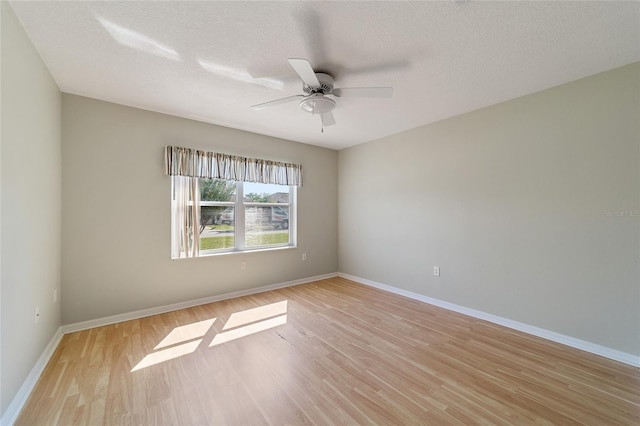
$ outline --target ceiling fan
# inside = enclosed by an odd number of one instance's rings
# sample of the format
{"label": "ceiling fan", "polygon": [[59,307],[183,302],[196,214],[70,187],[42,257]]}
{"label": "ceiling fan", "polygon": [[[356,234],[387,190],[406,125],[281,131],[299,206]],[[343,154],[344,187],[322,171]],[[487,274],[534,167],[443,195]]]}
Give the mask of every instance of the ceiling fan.
{"label": "ceiling fan", "polygon": [[290,58],[288,61],[291,66],[296,72],[302,81],[304,94],[295,95],[259,104],[251,106],[251,108],[258,110],[298,100],[302,110],[315,115],[321,115],[322,126],[330,126],[335,124],[335,119],[331,111],[336,107],[336,101],[328,96],[339,97],[360,97],[383,98],[391,98],[393,93],[393,87],[364,87],[342,88],[334,88],[334,81],[332,76],[326,73],[315,72],[307,59]]}

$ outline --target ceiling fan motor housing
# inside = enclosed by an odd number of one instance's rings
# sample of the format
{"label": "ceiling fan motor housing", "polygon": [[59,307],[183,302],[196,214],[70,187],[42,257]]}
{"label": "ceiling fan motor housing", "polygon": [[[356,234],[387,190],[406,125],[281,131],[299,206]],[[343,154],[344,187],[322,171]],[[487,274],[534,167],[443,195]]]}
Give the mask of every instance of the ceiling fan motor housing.
{"label": "ceiling fan motor housing", "polygon": [[330,112],[335,108],[336,102],[332,99],[325,96],[333,91],[333,78],[329,75],[325,73],[315,73],[316,76],[321,86],[314,87],[304,84],[303,87],[303,91],[309,95],[300,102],[300,106],[303,110],[313,114],[322,114]]}
{"label": "ceiling fan motor housing", "polygon": [[308,94],[320,93],[325,95],[332,93],[334,86],[334,81],[332,77],[328,74],[324,73],[315,73],[316,76],[321,86],[315,87],[310,86],[303,83],[303,91]]}

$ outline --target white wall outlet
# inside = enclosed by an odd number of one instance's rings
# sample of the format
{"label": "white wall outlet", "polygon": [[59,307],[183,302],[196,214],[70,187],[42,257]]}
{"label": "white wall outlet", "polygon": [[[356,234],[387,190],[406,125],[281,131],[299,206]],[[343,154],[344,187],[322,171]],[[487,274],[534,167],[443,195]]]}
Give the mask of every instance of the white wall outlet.
{"label": "white wall outlet", "polygon": [[243,260],[240,264],[240,266],[241,270],[245,270],[246,268],[246,262],[244,261]]}
{"label": "white wall outlet", "polygon": [[302,253],[302,261],[306,261],[307,259],[307,255],[306,253]]}
{"label": "white wall outlet", "polygon": [[57,288],[54,288],[53,291],[53,303],[56,303],[58,299],[58,293]]}
{"label": "white wall outlet", "polygon": [[433,271],[433,275],[436,276],[440,276],[440,268],[436,266],[437,267],[434,267]]}
{"label": "white wall outlet", "polygon": [[39,307],[35,307],[34,314],[34,323],[38,323],[40,315],[40,312]]}

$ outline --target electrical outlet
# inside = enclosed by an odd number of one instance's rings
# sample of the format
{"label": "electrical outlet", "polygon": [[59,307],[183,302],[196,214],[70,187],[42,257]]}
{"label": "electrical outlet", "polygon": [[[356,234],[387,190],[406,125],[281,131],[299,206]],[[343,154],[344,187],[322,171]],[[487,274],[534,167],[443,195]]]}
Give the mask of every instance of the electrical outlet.
{"label": "electrical outlet", "polygon": [[306,253],[302,253],[302,261],[306,261],[307,259],[307,255]]}
{"label": "electrical outlet", "polygon": [[244,261],[243,260],[240,264],[241,269],[244,270],[246,269],[246,262]]}
{"label": "electrical outlet", "polygon": [[436,276],[440,276],[440,268],[436,266],[437,267],[434,267],[433,271],[433,275]]}
{"label": "electrical outlet", "polygon": [[39,307],[35,307],[34,314],[34,323],[38,323],[40,315],[40,312]]}

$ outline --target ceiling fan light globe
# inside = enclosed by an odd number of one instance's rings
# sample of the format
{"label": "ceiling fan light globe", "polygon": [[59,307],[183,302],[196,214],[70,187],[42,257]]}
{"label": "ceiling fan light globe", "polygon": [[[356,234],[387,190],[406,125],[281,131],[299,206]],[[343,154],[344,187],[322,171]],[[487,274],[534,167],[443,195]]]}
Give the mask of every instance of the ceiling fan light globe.
{"label": "ceiling fan light globe", "polygon": [[304,99],[300,102],[300,106],[303,110],[315,115],[316,114],[322,114],[327,113],[331,111],[335,108],[336,102],[333,100],[320,94],[316,94],[311,96]]}

